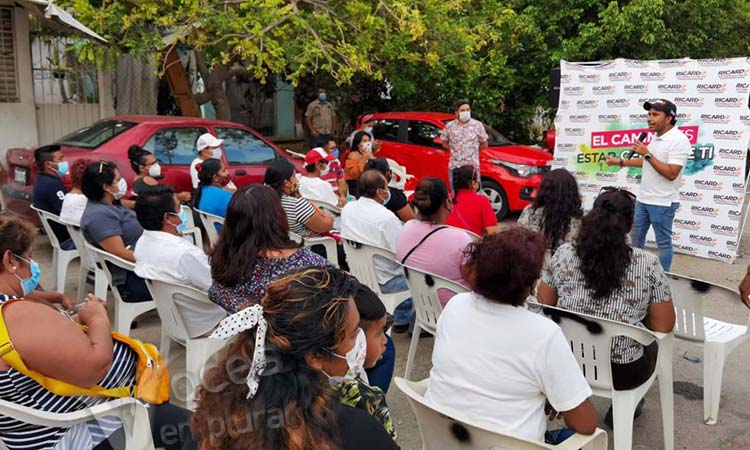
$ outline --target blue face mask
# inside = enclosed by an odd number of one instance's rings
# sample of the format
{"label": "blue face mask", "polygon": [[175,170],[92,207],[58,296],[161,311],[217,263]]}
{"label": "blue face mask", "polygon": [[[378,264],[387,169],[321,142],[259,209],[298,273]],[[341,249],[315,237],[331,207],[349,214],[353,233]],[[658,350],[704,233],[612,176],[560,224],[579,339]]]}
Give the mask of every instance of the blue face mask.
{"label": "blue face mask", "polygon": [[332,150],[331,155],[338,159],[340,154],[340,153],[338,148],[334,148],[336,149]]}
{"label": "blue face mask", "polygon": [[391,194],[390,190],[386,187],[385,189],[388,193],[388,195],[384,200],[383,205],[386,206],[389,202],[391,198]]}
{"label": "blue face mask", "polygon": [[62,162],[56,163],[57,165],[57,174],[62,177],[63,176],[67,175],[69,171],[69,164],[66,160]]}
{"label": "blue face mask", "polygon": [[320,101],[326,101],[327,99],[327,94],[325,93],[320,93],[319,96]]}
{"label": "blue face mask", "polygon": [[14,274],[20,282],[23,291],[23,295],[27,295],[36,289],[39,283],[41,274],[41,270],[39,264],[35,261],[33,259],[29,261],[24,258],[17,255],[13,255],[17,258],[29,264],[31,274],[29,278],[23,279],[18,276],[18,274]]}
{"label": "blue face mask", "polygon": [[175,213],[170,213],[179,217],[181,221],[176,227],[176,229],[181,235],[184,231],[188,223],[188,219],[186,211],[182,208],[179,214]]}

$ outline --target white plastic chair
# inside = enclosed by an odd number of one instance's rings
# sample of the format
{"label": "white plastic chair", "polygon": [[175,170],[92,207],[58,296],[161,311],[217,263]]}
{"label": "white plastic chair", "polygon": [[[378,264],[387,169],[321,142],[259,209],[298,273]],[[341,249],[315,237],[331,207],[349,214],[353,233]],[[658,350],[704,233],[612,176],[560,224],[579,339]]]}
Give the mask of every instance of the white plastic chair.
{"label": "white plastic chair", "polygon": [[396,161],[389,158],[386,158],[390,168],[392,175],[389,185],[390,186],[403,190],[407,181],[415,176],[408,173],[406,167],[399,164]]}
{"label": "white plastic chair", "polygon": [[183,236],[187,238],[195,245],[199,248],[203,250],[203,242],[202,233],[199,227],[196,227],[192,208],[186,205],[181,205],[181,210],[185,211],[188,221],[186,227],[183,232]]}
{"label": "white plastic chair", "polygon": [[53,283],[55,284],[55,289],[60,293],[64,293],[67,273],[67,268],[70,262],[79,257],[79,253],[78,249],[68,250],[63,250],[57,237],[53,231],[50,222],[56,223],[66,227],[66,224],[61,221],[58,216],[38,208],[32,205],[31,208],[36,211],[39,217],[46,234],[53,248],[53,266],[55,267]]}
{"label": "white plastic chair", "polygon": [[[151,450],[155,449],[150,430],[151,429],[147,409],[140,401],[134,398],[119,398],[74,412],[66,413],[50,413],[0,400],[0,416],[7,416],[26,423],[42,426],[68,428],[80,423],[86,422],[93,419],[115,416],[120,418],[125,432],[126,443],[125,450]],[[6,446],[0,439],[0,450],[7,450]]]}
{"label": "white plastic chair", "polygon": [[[708,298],[721,300],[725,304],[738,304],[739,293],[733,289],[680,275],[669,273],[667,275],[676,312],[676,319],[674,333],[677,338],[703,347],[704,399],[704,422],[709,425],[717,424],[724,365],[727,358],[736,348],[750,337],[750,320],[743,325],[725,322],[704,316],[703,309],[703,300]],[[701,283],[709,290],[702,292],[695,290],[691,285],[696,282]],[[739,305],[743,311],[743,316],[747,316],[744,306]]]}
{"label": "white plastic chair", "polygon": [[[473,424],[467,420],[460,418],[460,414],[448,412],[428,402],[424,397],[427,387],[428,379],[417,382],[409,381],[397,376],[394,380],[396,385],[407,397],[416,417],[423,443],[424,450],[540,450],[547,449],[570,450],[582,449],[591,450],[606,450],[608,445],[607,434],[604,430],[597,428],[594,434],[590,435],[575,434],[560,444],[555,446],[522,438]],[[458,430],[461,435],[460,439],[455,435]]]}
{"label": "white plastic chair", "polygon": [[94,291],[96,296],[102,299],[106,299],[108,282],[104,271],[97,265],[95,255],[91,254],[86,245],[86,241],[79,227],[74,225],[66,224],[66,227],[79,252],[81,265],[79,279],[77,295],[79,299],[83,299],[85,295],[84,290],[89,274],[93,274]]}
{"label": "white plastic chair", "polygon": [[386,259],[396,262],[394,253],[388,250],[344,238],[343,243],[345,252],[350,271],[359,281],[367,286],[376,293],[384,304],[388,312],[393,313],[396,307],[411,296],[410,290],[394,293],[382,293],[378,281],[373,258],[377,255]]}
{"label": "white plastic chair", "polygon": [[[612,399],[614,450],[631,450],[632,446],[634,412],[639,402],[645,395],[658,377],[665,450],[674,450],[674,419],[673,396],[672,359],[673,333],[659,333],[624,323],[605,319],[548,306],[543,306],[545,314],[549,315],[559,324],[584,375],[592,390],[594,395]],[[641,385],[631,390],[615,390],[613,386],[611,364],[611,343],[616,336],[627,336],[646,346],[658,340],[658,352],[657,363],[654,373]],[[568,316],[577,316],[577,321]],[[595,329],[591,332],[587,326]]]}
{"label": "white plastic chair", "polygon": [[161,321],[162,331],[160,350],[165,360],[169,361],[170,348],[173,341],[185,347],[185,362],[187,382],[186,396],[185,401],[190,409],[194,409],[195,389],[200,383],[202,379],[201,371],[212,355],[218,351],[225,345],[224,341],[205,337],[191,338],[188,332],[183,319],[175,302],[175,297],[179,295],[198,302],[208,303],[214,305],[209,299],[207,293],[193,287],[179,284],[147,279],[146,284],[154,300]]}
{"label": "white plastic chair", "polygon": [[339,268],[337,241],[331,237],[325,236],[314,236],[303,238],[299,235],[290,231],[289,233],[290,239],[298,243],[302,243],[304,246],[309,248],[313,246],[320,245],[324,246],[328,260],[336,267]]}
{"label": "white plastic chair", "polygon": [[336,205],[321,201],[317,200],[308,199],[311,204],[312,204],[322,211],[326,211],[330,213],[335,217],[340,216],[341,212],[341,208]]}
{"label": "white plastic chair", "polygon": [[113,296],[115,306],[114,315],[114,330],[125,335],[129,335],[133,320],[139,316],[156,308],[154,300],[138,302],[124,302],[118,289],[114,284],[111,272],[107,263],[133,273],[135,269],[135,264],[118,257],[95,247],[86,241],[86,247],[92,255],[95,255],[97,262],[104,272],[111,292]]}
{"label": "white plastic chair", "polygon": [[439,293],[442,289],[456,294],[469,291],[464,286],[439,276],[405,265],[404,270],[404,275],[411,292],[416,315],[416,321],[409,348],[404,378],[409,379],[413,366],[414,360],[422,329],[435,336],[437,323],[442,311],[442,305],[439,298]]}
{"label": "white plastic chair", "polygon": [[219,237],[219,233],[216,228],[216,224],[224,225],[224,218],[213,214],[207,213],[197,209],[193,210],[198,213],[204,227],[208,236],[210,244],[212,247],[216,245],[218,241]]}

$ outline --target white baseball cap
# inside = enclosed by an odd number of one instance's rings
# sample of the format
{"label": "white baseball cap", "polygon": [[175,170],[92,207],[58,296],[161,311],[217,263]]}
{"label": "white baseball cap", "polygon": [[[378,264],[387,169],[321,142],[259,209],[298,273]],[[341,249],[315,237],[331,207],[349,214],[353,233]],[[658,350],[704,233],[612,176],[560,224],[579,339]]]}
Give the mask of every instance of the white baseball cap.
{"label": "white baseball cap", "polygon": [[212,148],[220,146],[224,140],[216,138],[216,137],[209,133],[205,133],[198,138],[196,143],[196,147],[199,152],[205,149],[210,147]]}

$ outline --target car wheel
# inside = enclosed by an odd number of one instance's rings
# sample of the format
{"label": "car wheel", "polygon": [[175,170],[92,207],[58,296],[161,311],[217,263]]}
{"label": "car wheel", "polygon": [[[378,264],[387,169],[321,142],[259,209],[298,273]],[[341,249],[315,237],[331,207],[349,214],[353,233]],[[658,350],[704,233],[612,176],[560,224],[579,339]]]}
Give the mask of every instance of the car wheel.
{"label": "car wheel", "polygon": [[483,179],[482,182],[482,193],[487,196],[498,220],[502,220],[506,216],[509,211],[507,196],[502,186],[493,180]]}

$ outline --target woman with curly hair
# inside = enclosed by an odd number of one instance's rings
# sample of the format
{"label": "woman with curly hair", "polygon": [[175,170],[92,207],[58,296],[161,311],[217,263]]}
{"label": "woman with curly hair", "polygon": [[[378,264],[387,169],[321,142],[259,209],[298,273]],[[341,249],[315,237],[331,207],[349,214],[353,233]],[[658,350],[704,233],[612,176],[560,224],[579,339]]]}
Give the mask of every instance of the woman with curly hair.
{"label": "woman with curly hair", "polygon": [[71,225],[80,226],[81,218],[88,202],[87,198],[82,192],[81,187],[83,174],[89,164],[95,163],[93,159],[78,159],[72,164],[70,169],[71,185],[71,189],[64,197],[60,213],[60,220]]}
{"label": "woman with curly hair", "polygon": [[[674,326],[675,314],[667,278],[656,256],[643,250],[631,247],[627,237],[633,225],[635,205],[635,196],[628,191],[617,189],[607,189],[597,197],[592,210],[583,218],[580,230],[575,242],[561,245],[550,261],[549,272],[545,272],[538,290],[539,300],[543,303],[578,312],[635,325],[644,324],[648,329],[659,332],[671,332]],[[616,390],[631,389],[643,383],[654,371],[657,352],[656,344],[645,348],[634,340],[624,337],[616,337],[613,343],[612,352],[613,383]]]}
{"label": "woman with curly hair", "polygon": [[341,270],[329,268],[314,268],[295,271],[271,284],[262,303],[245,309],[225,319],[214,332],[213,337],[231,339],[216,366],[208,370],[202,384],[198,389],[198,406],[192,418],[192,429],[198,436],[201,450],[245,449],[250,450],[379,450],[398,449],[380,422],[363,410],[344,405],[334,395],[331,386],[351,370],[350,357],[362,332],[359,327],[360,317],[353,298],[357,281]]}

